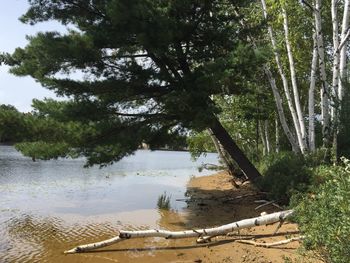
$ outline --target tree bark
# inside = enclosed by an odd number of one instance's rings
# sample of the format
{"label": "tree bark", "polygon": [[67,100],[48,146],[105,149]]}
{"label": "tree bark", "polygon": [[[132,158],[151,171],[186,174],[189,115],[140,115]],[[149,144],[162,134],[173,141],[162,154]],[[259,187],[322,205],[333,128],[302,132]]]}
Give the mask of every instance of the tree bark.
{"label": "tree bark", "polygon": [[305,125],[304,118],[300,101],[300,98],[297,83],[296,77],[296,73],[292,51],[292,48],[289,39],[289,30],[287,13],[285,8],[282,8],[282,13],[284,22],[283,23],[284,30],[285,36],[285,41],[286,45],[289,64],[292,87],[294,98],[294,102],[297,114],[301,132],[303,143],[305,145],[307,145],[306,140],[306,130]]}
{"label": "tree bark", "polygon": [[211,129],[208,129],[209,134],[212,140],[216,150],[219,155],[220,158],[228,170],[231,176],[234,176],[233,171],[234,173],[234,167],[233,163],[229,159],[226,152],[225,151],[218,141]]}
{"label": "tree bark", "polygon": [[269,81],[275,100],[277,111],[282,128],[292,148],[293,152],[300,152],[300,147],[297,142],[294,136],[290,130],[289,125],[288,125],[284,111],[282,100],[281,96],[278,89],[276,85],[276,81],[274,78],[270,69],[267,65],[264,65],[264,71]]}
{"label": "tree bark", "polygon": [[339,65],[339,89],[338,93],[339,101],[343,101],[342,100],[344,93],[344,87],[343,82],[348,80],[347,79],[346,62],[347,55],[346,57],[347,42],[347,38],[348,38],[347,34],[349,30],[350,9],[350,2],[349,0],[345,0],[344,5],[344,10],[342,23],[341,42],[343,42],[340,50]]}
{"label": "tree bark", "polygon": [[266,155],[268,151],[267,150],[267,145],[266,138],[264,133],[264,129],[262,124],[260,120],[259,122],[259,132],[260,138],[262,142],[263,148],[263,156],[265,156]]}
{"label": "tree bark", "polygon": [[313,40],[314,44],[312,57],[311,70],[310,79],[310,83],[308,95],[308,103],[309,125],[309,129],[308,133],[309,137],[309,148],[311,152],[315,152],[315,102],[314,98],[316,78],[317,62],[318,57],[317,44],[316,33],[314,33],[313,36]]}
{"label": "tree bark", "polygon": [[264,130],[265,136],[266,146],[267,154],[270,154],[271,150],[271,146],[268,130],[268,120],[265,120],[264,123]]}
{"label": "tree bark", "polygon": [[211,127],[209,127],[215,136],[230,156],[237,164],[245,175],[246,175],[249,180],[253,181],[261,176],[261,175],[251,162],[248,159],[231,137],[215,116],[213,116],[213,121]]}
{"label": "tree bark", "polygon": [[321,107],[322,123],[323,145],[328,149],[330,146],[330,128],[329,105],[329,87],[328,87],[326,71],[325,66],[325,54],[323,37],[322,26],[321,13],[322,0],[316,0],[315,3],[314,13],[315,19],[315,23],[317,38],[317,42],[319,62],[320,75],[322,84],[321,89]]}
{"label": "tree bark", "polygon": [[280,152],[280,142],[279,127],[277,116],[275,118],[275,152],[278,153]]}
{"label": "tree bark", "polygon": [[293,210],[288,210],[243,220],[224,225],[217,227],[212,228],[195,230],[175,231],[160,230],[156,229],[148,230],[132,231],[128,231],[120,230],[119,235],[113,238],[99,242],[79,246],[70,250],[63,252],[66,254],[70,254],[89,251],[108,246],[131,238],[162,237],[168,239],[174,239],[194,237],[205,238],[214,236],[225,235],[236,230],[257,226],[271,224],[285,220],[289,216],[293,213]]}
{"label": "tree bark", "polygon": [[[304,141],[302,136],[301,129],[295,109],[293,103],[290,92],[288,83],[287,78],[283,70],[281,61],[280,56],[277,50],[277,46],[275,38],[273,34],[272,26],[268,26],[268,31],[272,45],[273,50],[277,67],[279,74],[281,77],[285,95],[287,100],[287,102],[293,121],[300,149],[300,151],[304,154],[307,150],[307,146]],[[261,0],[264,18],[267,20],[268,19],[266,3],[265,0]]]}

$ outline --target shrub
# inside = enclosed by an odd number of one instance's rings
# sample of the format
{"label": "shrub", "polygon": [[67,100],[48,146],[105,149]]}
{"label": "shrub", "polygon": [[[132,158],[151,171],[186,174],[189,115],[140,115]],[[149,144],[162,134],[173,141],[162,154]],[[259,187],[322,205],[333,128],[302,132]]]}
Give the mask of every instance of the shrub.
{"label": "shrub", "polygon": [[169,210],[170,208],[170,202],[171,196],[168,196],[166,192],[165,192],[158,197],[157,205],[158,209],[160,209]]}
{"label": "shrub", "polygon": [[305,248],[315,251],[325,262],[340,263],[349,263],[350,253],[350,166],[349,161],[343,158],[346,167],[321,167],[316,170],[316,178],[321,179],[322,183],[318,186],[314,186],[313,191],[305,196],[300,200],[293,200],[292,203],[296,204],[296,213],[295,220],[299,223],[300,229],[306,237],[304,243]]}
{"label": "shrub", "polygon": [[303,157],[290,152],[281,152],[281,153],[270,155],[265,158],[260,162],[259,167],[263,177],[257,181],[257,185],[260,189],[269,193],[269,197],[284,204],[288,204],[290,198],[295,191],[304,191],[307,189],[310,182],[311,174],[311,170],[307,167]]}

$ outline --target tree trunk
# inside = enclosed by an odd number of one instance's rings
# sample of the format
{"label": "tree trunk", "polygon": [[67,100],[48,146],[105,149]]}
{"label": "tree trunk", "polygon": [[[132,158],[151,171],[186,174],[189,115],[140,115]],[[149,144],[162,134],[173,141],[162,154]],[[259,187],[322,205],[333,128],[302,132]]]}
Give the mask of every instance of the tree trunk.
{"label": "tree trunk", "polygon": [[294,60],[292,52],[292,50],[289,39],[289,30],[287,13],[285,8],[282,8],[282,13],[284,22],[283,23],[284,30],[285,36],[285,40],[287,51],[288,58],[290,69],[290,73],[291,79],[294,98],[294,101],[297,114],[301,132],[303,143],[305,145],[307,145],[306,140],[306,130],[305,125],[304,118],[300,101],[300,98],[297,84],[295,67],[294,64]]}
{"label": "tree trunk", "polygon": [[266,146],[267,154],[270,154],[271,150],[271,145],[269,137],[268,128],[268,120],[265,120],[264,123],[264,130],[265,136]]}
{"label": "tree trunk", "polygon": [[263,126],[260,120],[259,122],[259,132],[260,138],[262,142],[263,148],[263,155],[264,157],[267,153],[267,146],[266,139],[264,134],[264,130],[262,126]]}
{"label": "tree trunk", "polygon": [[[307,146],[306,145],[304,140],[303,139],[300,126],[296,112],[293,103],[291,96],[287,79],[282,67],[280,56],[277,50],[277,46],[275,38],[273,34],[272,26],[268,26],[268,31],[272,45],[273,50],[278,70],[279,73],[281,77],[284,90],[287,101],[288,106],[292,117],[296,133],[300,149],[300,150],[303,154],[306,153]],[[267,20],[268,18],[266,5],[265,0],[261,0],[264,18]]]}
{"label": "tree trunk", "polygon": [[350,2],[349,0],[345,0],[344,3],[344,10],[342,23],[342,27],[341,38],[342,46],[340,50],[339,75],[340,75],[339,84],[339,89],[338,94],[339,100],[341,103],[344,93],[344,87],[343,82],[347,81],[346,61],[347,55],[346,57],[347,43],[347,38],[348,38],[347,34],[349,30],[350,6]]}
{"label": "tree trunk", "polygon": [[[332,23],[333,45],[333,58],[332,79],[332,93],[333,101],[337,96],[338,98],[338,93],[339,73],[339,42],[339,38],[338,36],[339,32],[338,25],[337,8],[337,4],[338,0],[332,0],[331,7]],[[336,109],[333,105],[333,107],[331,107],[331,120],[333,124],[336,118]]]}
{"label": "tree trunk", "polygon": [[313,48],[312,61],[311,68],[310,83],[308,95],[308,100],[309,122],[309,129],[308,133],[309,137],[309,148],[311,152],[315,152],[315,102],[314,98],[315,88],[316,77],[317,63],[318,56],[317,45],[316,33],[314,33],[313,36],[314,47]]}
{"label": "tree trunk", "polygon": [[223,235],[241,229],[270,224],[283,221],[284,220],[293,213],[293,210],[287,210],[252,218],[246,219],[228,224],[213,228],[193,230],[177,231],[160,230],[156,229],[149,230],[127,231],[121,230],[118,236],[110,239],[95,243],[88,244],[79,246],[70,250],[63,252],[66,254],[70,254],[89,251],[108,246],[128,239],[135,238],[162,237],[168,239],[176,239],[194,237],[198,237],[200,242],[202,238],[208,239],[208,237]]}
{"label": "tree trunk", "polygon": [[210,128],[213,133],[223,147],[230,156],[237,164],[245,175],[246,175],[249,180],[253,181],[261,176],[261,175],[251,162],[248,159],[242,151],[237,145],[228,133],[215,116],[213,116],[213,120],[212,124]]}
{"label": "tree trunk", "polygon": [[220,158],[228,170],[231,176],[234,176],[234,168],[235,168],[232,162],[227,155],[227,154],[216,138],[211,129],[208,129],[209,134],[212,140],[216,150],[219,155]]}
{"label": "tree trunk", "polygon": [[322,28],[321,13],[320,15],[321,9],[321,0],[316,0],[315,9],[314,7],[315,24],[317,36],[317,42],[319,61],[319,66],[322,85],[321,88],[321,106],[322,124],[323,144],[328,150],[330,146],[330,129],[329,106],[329,91],[325,66],[325,54],[323,36]]}
{"label": "tree trunk", "polygon": [[279,130],[278,119],[276,115],[275,120],[275,152],[278,153],[280,152],[280,141]]}
{"label": "tree trunk", "polygon": [[289,126],[286,119],[282,102],[282,99],[276,85],[276,82],[273,76],[271,71],[267,65],[263,66],[265,74],[267,77],[269,81],[275,100],[277,111],[282,128],[292,148],[293,152],[300,152],[300,149],[294,136],[290,130]]}

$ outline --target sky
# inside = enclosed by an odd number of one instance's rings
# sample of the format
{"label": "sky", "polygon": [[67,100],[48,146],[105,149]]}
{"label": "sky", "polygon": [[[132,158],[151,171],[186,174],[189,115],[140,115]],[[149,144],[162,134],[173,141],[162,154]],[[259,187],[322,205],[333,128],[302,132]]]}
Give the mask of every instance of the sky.
{"label": "sky", "polygon": [[[64,32],[64,27],[54,22],[43,23],[33,26],[24,24],[17,19],[25,13],[29,6],[26,0],[0,0],[0,52],[7,52],[12,53],[16,47],[23,47],[27,44],[26,35],[34,35],[40,31],[57,31]],[[10,104],[16,107],[19,111],[26,112],[31,111],[31,103],[33,98],[43,99],[44,97],[55,98],[55,94],[52,92],[44,88],[30,77],[17,77],[9,73],[8,72],[8,67],[4,66],[0,66],[0,104]]]}

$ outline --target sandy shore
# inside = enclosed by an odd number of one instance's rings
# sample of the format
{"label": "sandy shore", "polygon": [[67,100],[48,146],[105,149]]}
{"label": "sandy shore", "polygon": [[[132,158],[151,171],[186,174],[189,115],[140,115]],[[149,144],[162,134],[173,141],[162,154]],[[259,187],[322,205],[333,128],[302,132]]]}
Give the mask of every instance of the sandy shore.
{"label": "sandy shore", "polygon": [[[281,228],[277,235],[271,236],[277,225],[262,226],[240,231],[238,235],[214,238],[211,243],[197,245],[195,239],[165,240],[160,238],[132,239],[92,253],[69,255],[64,259],[70,262],[141,262],[145,263],[152,262],[239,262],[274,263],[297,262],[318,262],[309,258],[303,258],[297,252],[298,242],[290,243],[277,248],[264,248],[235,242],[236,238],[243,237],[247,238],[255,236],[255,242],[271,242],[278,241],[298,235],[297,225],[286,222]],[[254,201],[264,198],[255,188],[248,184],[236,189],[232,186],[229,176],[225,171],[211,176],[192,178],[188,184],[187,199],[178,201],[187,203],[187,210],[181,214],[175,211],[164,211],[161,218],[158,222],[161,228],[172,230],[179,230],[212,227],[251,217],[259,216],[261,212],[273,213],[280,210],[274,206],[269,205],[257,210],[255,209],[258,205]]]}

